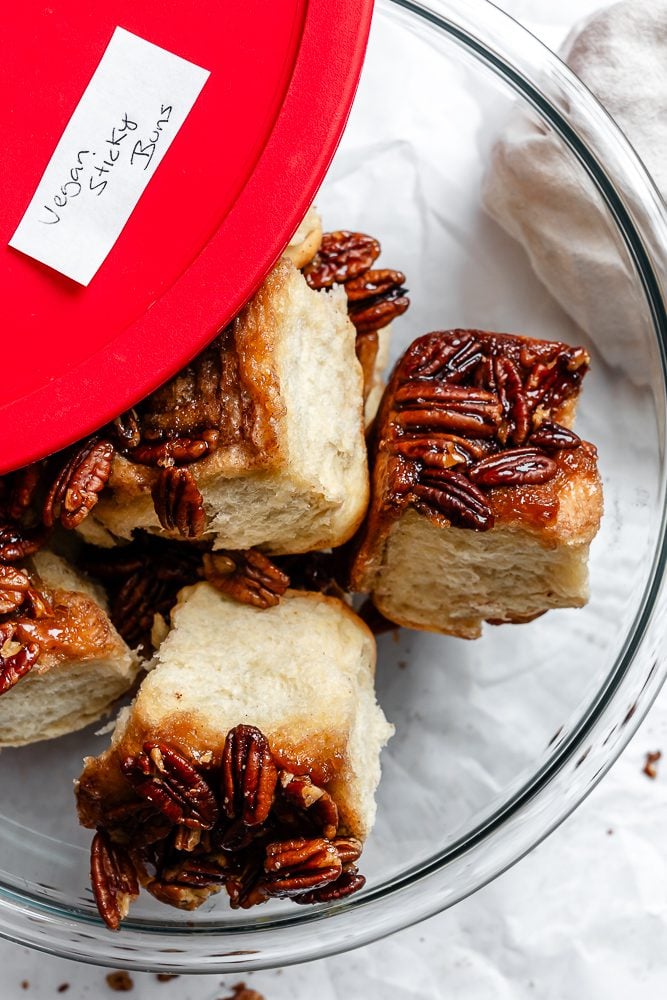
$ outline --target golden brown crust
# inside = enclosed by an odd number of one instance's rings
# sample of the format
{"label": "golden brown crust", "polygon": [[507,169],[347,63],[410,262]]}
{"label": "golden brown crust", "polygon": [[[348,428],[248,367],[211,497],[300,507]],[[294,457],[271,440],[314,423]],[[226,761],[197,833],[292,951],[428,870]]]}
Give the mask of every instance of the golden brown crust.
{"label": "golden brown crust", "polygon": [[[591,539],[600,521],[601,499],[595,447],[571,435],[572,441],[561,449],[534,444],[532,437],[540,427],[571,427],[581,382],[588,368],[588,357],[584,349],[532,338],[470,330],[453,330],[427,335],[415,341],[397,364],[382,399],[371,444],[372,492],[369,512],[356,543],[351,575],[353,590],[371,591],[390,531],[406,510],[411,507],[439,525],[481,529],[518,526],[537,535],[546,547],[570,540]],[[526,483],[517,475],[511,486],[484,482],[482,490],[473,470],[502,456],[520,462],[522,449],[531,466]],[[585,510],[578,507],[574,517],[559,517],[562,496],[576,483],[591,502]],[[542,475],[543,481],[530,482],[531,475]]]}
{"label": "golden brown crust", "polygon": [[[280,260],[254,297],[231,326],[218,335],[212,344],[187,367],[149,397],[138,409],[141,424],[151,442],[166,440],[172,435],[193,439],[209,428],[220,434],[215,451],[188,466],[198,484],[203,485],[212,481],[254,471],[273,471],[286,460],[281,450],[279,428],[284,412],[274,354],[278,318],[274,304],[293,275],[292,264]],[[103,519],[105,506],[150,493],[159,475],[159,469],[132,461],[132,451],[127,456],[116,454],[109,483],[114,495],[109,499],[102,498],[96,513]]]}

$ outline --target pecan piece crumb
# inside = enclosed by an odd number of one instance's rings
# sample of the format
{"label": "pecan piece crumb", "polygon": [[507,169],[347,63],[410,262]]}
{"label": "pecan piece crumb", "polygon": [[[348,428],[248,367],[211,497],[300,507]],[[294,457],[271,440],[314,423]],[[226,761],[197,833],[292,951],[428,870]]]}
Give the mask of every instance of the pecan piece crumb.
{"label": "pecan piece crumb", "polygon": [[232,986],[232,994],[223,1000],[265,1000],[264,996],[257,991],[253,989],[248,988],[244,982],[240,982]]}
{"label": "pecan piece crumb", "polygon": [[127,971],[120,970],[106,974],[106,982],[110,989],[117,992],[127,992],[133,989],[134,983],[131,977]]}
{"label": "pecan piece crumb", "polygon": [[277,605],[281,597],[289,586],[289,579],[267,556],[255,549],[207,553],[203,557],[203,568],[205,577],[215,588],[240,602],[264,609]]}
{"label": "pecan piece crumb", "polygon": [[192,472],[187,468],[169,467],[162,469],[152,490],[152,496],[157,516],[163,528],[170,531],[177,531],[186,538],[197,538],[203,533],[206,521],[203,498]]}
{"label": "pecan piece crumb", "polygon": [[662,754],[660,750],[653,752],[647,752],[643,769],[643,773],[649,778],[654,779],[657,777],[657,769],[656,764],[661,758]]}

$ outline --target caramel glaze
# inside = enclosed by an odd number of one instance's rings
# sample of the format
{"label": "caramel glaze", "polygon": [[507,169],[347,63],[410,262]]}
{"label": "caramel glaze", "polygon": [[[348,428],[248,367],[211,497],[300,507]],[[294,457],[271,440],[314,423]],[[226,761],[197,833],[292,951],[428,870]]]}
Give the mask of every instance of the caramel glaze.
{"label": "caramel glaze", "polygon": [[487,498],[495,517],[496,524],[506,526],[520,525],[524,529],[533,528],[542,534],[544,528],[554,527],[560,508],[560,498],[567,483],[575,477],[584,479],[590,483],[591,488],[599,483],[597,467],[597,450],[593,444],[582,441],[581,446],[574,450],[564,450],[554,456],[558,468],[555,476],[544,484],[497,488],[488,491]]}
{"label": "caramel glaze", "polygon": [[37,642],[41,651],[39,664],[46,659],[72,659],[83,660],[104,657],[117,646],[118,641],[114,636],[109,619],[99,606],[84,594],[61,590],[45,591],[43,587],[41,591],[47,593],[53,604],[53,612],[49,616],[37,619],[21,618],[17,619],[17,637],[26,642]]}
{"label": "caramel glaze", "polygon": [[[156,726],[147,726],[144,721],[133,715],[119,741],[98,757],[86,758],[83,772],[77,784],[77,802],[79,818],[83,826],[90,828],[107,825],[109,812],[124,804],[137,801],[136,794],[120,769],[121,761],[140,752],[146,742],[165,742],[196,764],[206,753],[206,768],[214,769],[220,767],[227,731],[216,732],[195,713],[182,712],[167,716]],[[343,749],[345,740],[336,738],[334,734],[321,734],[318,738],[305,741],[296,740],[290,735],[277,731],[268,735],[272,754],[278,766],[294,774],[308,775],[315,784],[325,789],[344,769],[346,758]],[[292,725],[293,730],[299,732],[299,725]]]}
{"label": "caramel glaze", "polygon": [[[395,398],[398,390],[414,379],[424,385],[443,384],[478,386],[494,390],[485,378],[484,365],[493,366],[498,358],[510,360],[522,377],[532,430],[545,420],[555,421],[566,427],[571,427],[581,383],[588,369],[589,358],[584,349],[517,335],[459,329],[429,334],[416,340],[396,364],[384,393],[369,439],[369,455],[371,466],[371,501],[367,517],[352,546],[351,587],[359,591],[372,589],[372,580],[380,565],[385,542],[393,526],[408,506],[415,506],[410,490],[418,481],[423,468],[420,463],[396,453],[396,443],[404,432],[398,426],[399,407]],[[555,476],[543,484],[495,487],[484,492],[496,526],[516,526],[539,533],[545,544],[549,544],[548,532],[557,522],[563,488],[574,478],[582,478],[593,487],[599,483],[594,445],[582,441],[579,447],[555,452],[551,455],[557,466]],[[467,344],[472,345],[470,353],[477,351],[479,360],[462,373],[447,368],[447,357]],[[487,455],[512,446],[487,435],[471,442]],[[536,373],[555,368],[560,375],[550,391],[541,391]],[[453,526],[451,520],[438,511],[425,512],[419,511],[441,527]],[[458,433],[464,448],[467,435]]]}

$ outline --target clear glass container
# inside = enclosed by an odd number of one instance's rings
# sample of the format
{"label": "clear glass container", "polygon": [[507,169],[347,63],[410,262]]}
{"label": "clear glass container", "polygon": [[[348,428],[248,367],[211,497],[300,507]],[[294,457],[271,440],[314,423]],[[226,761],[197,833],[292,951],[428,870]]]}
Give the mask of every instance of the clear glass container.
{"label": "clear glass container", "polygon": [[[552,612],[528,625],[491,628],[475,643],[406,630],[379,638],[378,697],[398,731],[385,752],[376,826],[362,858],[367,887],[350,899],[312,909],[279,902],[238,914],[229,910],[221,896],[187,915],[159,905],[144,893],[118,935],[107,931],[97,916],[88,883],[89,832],[77,827],[71,786],[85,754],[96,753],[109,741],[91,729],[58,741],[1,753],[0,935],[81,961],[172,972],[238,971],[308,960],[359,946],[453,905],[521,858],[573,810],[621,753],[664,680],[664,612],[660,594],[665,560],[665,311],[662,299],[667,241],[665,208],[632,149],[583,85],[529,33],[484,0],[378,1],[363,79],[346,134],[318,201],[326,227],[370,231],[383,242],[381,264],[406,271],[413,305],[394,326],[393,357],[420,333],[457,326],[513,331],[587,344],[594,360],[580,406],[577,430],[598,445],[607,512],[591,553],[591,601],[584,610]],[[557,149],[613,261],[621,323],[579,331],[535,277],[525,254],[483,211],[482,193],[493,147],[521,114]],[[571,224],[563,204],[563,226]]]}

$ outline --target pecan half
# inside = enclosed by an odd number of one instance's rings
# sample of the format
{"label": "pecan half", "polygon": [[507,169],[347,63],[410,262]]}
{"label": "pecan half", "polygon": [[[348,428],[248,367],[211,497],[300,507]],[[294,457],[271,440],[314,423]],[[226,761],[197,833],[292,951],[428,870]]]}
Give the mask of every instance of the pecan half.
{"label": "pecan half", "polygon": [[303,811],[328,840],[335,837],[338,826],[338,810],[334,801],[328,792],[314,784],[308,775],[297,776],[285,771],[280,771],[280,783],[285,799],[292,805]]}
{"label": "pecan half", "polygon": [[11,563],[21,561],[38,551],[44,542],[45,536],[43,529],[39,528],[29,530],[16,524],[0,524],[0,562]]}
{"label": "pecan half", "polygon": [[11,565],[0,564],[0,614],[8,614],[21,606],[29,593],[31,586],[30,578],[25,572]]}
{"label": "pecan half", "polygon": [[404,371],[407,379],[437,377],[452,384],[456,384],[472,374],[485,357],[481,344],[469,333],[463,333],[450,340],[444,340],[438,333],[419,340],[410,349],[404,363]]}
{"label": "pecan half", "polygon": [[277,605],[281,597],[289,586],[289,579],[267,556],[255,549],[230,552],[203,554],[203,569],[206,580],[217,589],[238,601],[264,609]]}
{"label": "pecan half", "polygon": [[266,890],[270,896],[290,897],[325,886],[337,879],[342,871],[342,863],[335,846],[324,838],[305,839],[296,838],[291,840],[271,843],[267,846],[264,868],[268,876]]}
{"label": "pecan half", "polygon": [[212,829],[218,817],[218,805],[212,789],[203,777],[181,753],[164,743],[145,743],[142,752],[135,757],[129,757],[121,762],[121,770],[138,794],[152,804],[173,823],[196,829]]}
{"label": "pecan half", "polygon": [[91,844],[91,883],[96,903],[101,917],[111,930],[118,930],[121,920],[127,915],[130,903],[139,895],[139,886],[134,865],[127,851],[119,845],[113,843],[105,831],[98,830]]}
{"label": "pecan half", "polygon": [[516,364],[508,357],[501,356],[495,358],[494,371],[498,394],[505,418],[498,431],[498,440],[504,445],[509,441],[517,445],[524,444],[530,429],[530,407],[524,389],[520,372]]}
{"label": "pecan half", "polygon": [[580,446],[581,440],[576,433],[556,422],[545,420],[531,434],[528,439],[528,443],[548,451],[556,451],[566,449],[574,449]]}
{"label": "pecan half", "polygon": [[404,430],[410,431],[420,428],[430,431],[449,431],[456,434],[476,438],[494,437],[498,430],[503,412],[498,398],[492,393],[477,387],[467,387],[432,381],[415,379],[399,387],[395,394],[395,404],[401,409],[395,419],[396,424]]}
{"label": "pecan half", "polygon": [[199,461],[206,457],[217,449],[219,443],[220,433],[215,428],[203,432],[199,438],[177,437],[166,441],[154,443],[142,442],[138,446],[127,452],[127,457],[134,463],[152,466],[165,467],[185,465]]}
{"label": "pecan half", "polygon": [[110,440],[93,437],[84,442],[65,463],[48,493],[43,510],[43,520],[46,527],[51,527],[58,518],[65,529],[74,529],[81,523],[94,507],[110,476],[114,452],[114,445]]}
{"label": "pecan half", "polygon": [[8,691],[32,669],[40,655],[40,647],[35,643],[27,643],[14,652],[10,652],[3,656],[1,650],[6,645],[7,639],[0,649],[0,696]]}
{"label": "pecan half", "polygon": [[301,904],[312,904],[330,902],[349,896],[358,891],[364,886],[366,881],[365,877],[354,871],[343,871],[337,880],[323,887],[293,897],[293,902]]}
{"label": "pecan half", "polygon": [[348,312],[351,320],[359,334],[376,331],[388,325],[394,319],[406,311],[410,304],[404,287],[405,275],[400,271],[388,269],[369,270],[346,282],[345,288],[348,298]]}
{"label": "pecan half", "polygon": [[351,837],[338,837],[333,840],[334,845],[344,866],[354,862],[359,859],[362,852],[362,843],[357,838]]}
{"label": "pecan half", "polygon": [[126,643],[132,648],[150,644],[150,635],[155,614],[161,605],[164,594],[164,584],[156,577],[138,571],[127,578],[111,603],[110,614],[111,620]]}
{"label": "pecan half", "polygon": [[554,460],[535,448],[526,447],[508,450],[488,457],[479,462],[468,471],[469,479],[478,486],[491,487],[536,484],[542,484],[553,478],[557,471],[558,466]]}
{"label": "pecan half", "polygon": [[162,469],[152,490],[152,496],[157,516],[163,528],[171,531],[175,530],[188,539],[200,536],[205,529],[206,519],[202,495],[191,471],[187,468],[168,467]]}
{"label": "pecan half", "polygon": [[458,465],[468,466],[474,457],[480,458],[485,457],[486,452],[468,439],[455,435],[443,433],[435,433],[428,435],[405,435],[397,438],[390,443],[391,450],[396,453],[411,461],[417,461],[426,466],[446,469]]}
{"label": "pecan half", "polygon": [[330,287],[337,283],[344,283],[369,270],[381,252],[380,244],[372,237],[362,233],[347,231],[324,232],[319,251],[312,260],[302,271],[310,287],[317,290]]}
{"label": "pecan half", "polygon": [[222,808],[229,819],[240,818],[247,827],[264,823],[267,819],[273,804],[278,774],[266,737],[254,726],[238,725],[227,733],[222,758]]}
{"label": "pecan half", "polygon": [[415,507],[428,515],[444,515],[454,526],[483,531],[491,529],[494,523],[493,513],[483,493],[462,474],[448,470],[429,470],[424,476],[425,482],[419,482],[412,487]]}

